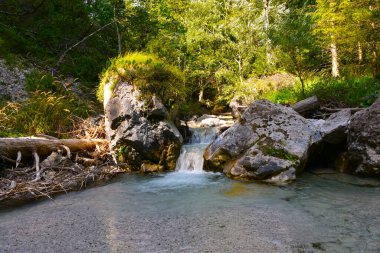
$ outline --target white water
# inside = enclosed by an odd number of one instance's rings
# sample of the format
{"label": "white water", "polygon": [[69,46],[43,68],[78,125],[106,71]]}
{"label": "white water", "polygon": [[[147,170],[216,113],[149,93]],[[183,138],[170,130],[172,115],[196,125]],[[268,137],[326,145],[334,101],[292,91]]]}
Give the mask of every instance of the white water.
{"label": "white water", "polygon": [[203,173],[203,166],[204,162],[203,155],[204,152],[207,147],[215,137],[217,132],[216,128],[190,128],[192,135],[190,143],[182,146],[180,155],[177,161],[176,168],[176,172],[182,172]]}

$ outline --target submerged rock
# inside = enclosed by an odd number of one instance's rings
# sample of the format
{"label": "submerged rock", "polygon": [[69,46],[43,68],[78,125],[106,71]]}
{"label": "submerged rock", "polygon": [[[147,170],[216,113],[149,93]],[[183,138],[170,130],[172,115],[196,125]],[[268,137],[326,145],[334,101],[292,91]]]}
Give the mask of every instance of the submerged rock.
{"label": "submerged rock", "polygon": [[264,100],[259,100],[250,105],[248,109],[243,113],[239,121],[220,135],[206,150],[204,154],[206,169],[219,171],[222,170],[229,176],[233,177],[282,182],[296,179],[296,174],[302,171],[305,165],[309,155],[309,150],[313,145],[317,145],[321,140],[321,136],[316,126],[293,110],[293,109]]}
{"label": "submerged rock", "polygon": [[120,162],[127,163],[130,168],[134,170],[149,171],[171,170],[175,168],[176,161],[179,155],[180,149],[183,139],[177,128],[168,118],[167,110],[159,98],[154,96],[149,100],[143,99],[138,89],[126,82],[117,83],[113,93],[107,101],[105,105],[106,127],[107,137],[110,139],[111,149],[115,151]]}
{"label": "submerged rock", "polygon": [[380,177],[380,98],[370,107],[356,113],[352,116],[348,129],[348,151],[347,156],[350,162],[350,167],[353,173],[356,174],[366,176],[375,176]]}

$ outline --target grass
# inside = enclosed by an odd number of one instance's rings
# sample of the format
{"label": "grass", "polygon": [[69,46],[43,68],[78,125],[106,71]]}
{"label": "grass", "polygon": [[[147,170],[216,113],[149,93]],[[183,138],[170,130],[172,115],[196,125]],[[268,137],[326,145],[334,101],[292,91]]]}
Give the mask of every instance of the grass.
{"label": "grass", "polygon": [[305,98],[302,94],[300,86],[298,83],[294,88],[287,88],[276,91],[271,91],[263,94],[261,98],[264,98],[276,103],[287,104],[291,104],[311,96],[316,95],[324,104],[337,106],[358,107],[365,107],[371,105],[376,99],[380,97],[380,80],[369,77],[359,77],[361,78],[343,79],[325,79],[317,78],[307,81],[305,87]]}
{"label": "grass", "polygon": [[69,135],[68,133],[72,128],[76,117],[87,117],[92,111],[92,106],[88,102],[81,99],[74,95],[69,93],[65,95],[59,95],[55,93],[43,91],[34,91],[28,100],[19,103],[11,102],[3,102],[3,104],[0,108],[0,121],[2,122],[0,126],[0,137],[13,137],[38,134],[46,134],[59,137],[65,137]]}
{"label": "grass", "polygon": [[119,81],[124,81],[130,83],[139,89],[145,98],[148,98],[154,94],[160,97],[166,105],[170,105],[184,99],[186,97],[187,91],[185,84],[185,79],[183,73],[177,68],[167,64],[157,58],[156,56],[143,53],[131,53],[116,58],[111,61],[108,68],[105,69],[101,75],[101,79],[97,94],[98,100],[102,102],[103,98],[104,88],[107,82],[112,82],[111,88],[112,90]]}

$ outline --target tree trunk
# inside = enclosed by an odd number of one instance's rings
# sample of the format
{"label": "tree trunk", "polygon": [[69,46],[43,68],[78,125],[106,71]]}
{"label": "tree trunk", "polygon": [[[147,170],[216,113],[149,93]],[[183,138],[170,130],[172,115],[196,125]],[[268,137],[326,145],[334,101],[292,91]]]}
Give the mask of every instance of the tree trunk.
{"label": "tree trunk", "polygon": [[269,30],[270,26],[269,19],[269,6],[270,0],[263,0],[263,12],[264,26],[264,30],[266,34],[266,53],[267,63],[270,64],[272,63],[271,46],[271,45],[269,37]]}
{"label": "tree trunk", "polygon": [[363,54],[362,47],[360,42],[358,42],[358,61],[359,65],[361,65],[363,60]]}
{"label": "tree trunk", "polygon": [[97,145],[108,145],[108,141],[101,139],[56,139],[34,138],[27,137],[25,138],[0,138],[0,159],[3,158],[16,159],[18,152],[21,152],[22,157],[32,157],[34,152],[41,156],[49,156],[52,152],[60,150],[67,150],[66,147],[71,151],[69,152],[90,151],[95,150]]}
{"label": "tree trunk", "polygon": [[340,76],[339,71],[338,55],[336,43],[335,39],[332,35],[332,39],[330,47],[331,52],[332,68],[332,75],[335,79],[336,78]]}
{"label": "tree trunk", "polygon": [[202,86],[199,93],[199,96],[198,100],[199,102],[203,102],[204,89]]}
{"label": "tree trunk", "polygon": [[[117,37],[118,45],[118,53],[120,56],[122,51],[121,40],[121,35],[119,29],[118,24],[119,23],[115,22],[116,28]],[[116,5],[114,5],[114,18],[116,21]]]}

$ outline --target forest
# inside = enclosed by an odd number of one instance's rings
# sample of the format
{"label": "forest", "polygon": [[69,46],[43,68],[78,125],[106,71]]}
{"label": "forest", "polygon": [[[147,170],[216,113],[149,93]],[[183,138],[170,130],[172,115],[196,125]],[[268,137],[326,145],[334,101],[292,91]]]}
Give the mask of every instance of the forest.
{"label": "forest", "polygon": [[0,0],[0,252],[182,252],[264,252],[269,253],[380,252],[380,0]]}
{"label": "forest", "polygon": [[[33,71],[26,76],[26,89],[30,95],[26,104],[9,103],[9,96],[2,96],[0,114],[7,119],[0,130],[2,135],[16,135],[43,132],[59,136],[72,127],[72,118],[93,114],[99,107],[95,97],[99,82],[107,67],[112,65],[112,58],[132,53],[150,54],[179,69],[185,81],[180,97],[181,103],[179,110],[185,115],[191,112],[226,111],[230,102],[234,99],[246,104],[263,97],[277,103],[290,104],[316,94],[327,104],[337,107],[368,106],[374,101],[380,89],[379,79],[379,38],[380,34],[379,5],[378,0],[298,0],[292,1],[270,0],[206,0],[202,1],[100,0],[76,1],[47,0],[33,1],[7,0],[0,2],[0,56],[13,66],[33,66]],[[24,115],[43,107],[52,96],[56,101],[57,115],[38,115],[33,119]],[[24,122],[22,126],[17,126],[15,122]],[[66,101],[75,101],[75,107]]]}

